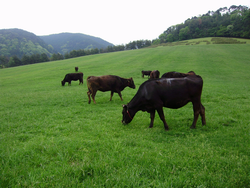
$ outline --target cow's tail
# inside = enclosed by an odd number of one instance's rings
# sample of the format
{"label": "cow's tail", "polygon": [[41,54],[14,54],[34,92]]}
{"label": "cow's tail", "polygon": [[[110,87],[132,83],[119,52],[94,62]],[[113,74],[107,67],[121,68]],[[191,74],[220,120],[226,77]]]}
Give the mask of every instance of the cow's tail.
{"label": "cow's tail", "polygon": [[90,80],[92,76],[88,76],[87,79],[87,85],[89,93],[92,93],[90,88],[92,87],[90,87],[89,78]]}

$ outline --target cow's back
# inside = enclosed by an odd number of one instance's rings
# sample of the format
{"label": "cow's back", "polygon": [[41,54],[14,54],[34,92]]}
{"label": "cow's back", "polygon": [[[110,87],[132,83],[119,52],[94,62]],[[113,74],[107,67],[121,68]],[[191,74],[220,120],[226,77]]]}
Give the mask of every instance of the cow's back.
{"label": "cow's back", "polygon": [[201,96],[203,82],[201,76],[191,76],[193,77],[177,78],[164,78],[149,80],[143,83],[138,90],[137,94],[135,95],[133,101],[138,104],[133,105],[137,105],[144,104],[148,108],[153,108],[151,109],[157,108],[162,106],[170,108],[179,108],[190,102],[192,98]]}
{"label": "cow's back", "polygon": [[106,75],[102,76],[89,76],[87,79],[87,84],[89,88],[94,88],[101,91],[108,91],[113,90],[117,87],[119,86],[120,81],[120,77],[111,75]]}
{"label": "cow's back", "polygon": [[163,74],[161,78],[183,78],[188,76],[192,76],[196,75],[194,71],[190,71],[187,73],[183,73],[172,71],[173,72],[168,72]]}
{"label": "cow's back", "polygon": [[159,78],[160,74],[161,73],[157,70],[153,70],[150,74],[150,79],[152,79]]}
{"label": "cow's back", "polygon": [[72,73],[66,74],[65,79],[71,81],[69,80],[74,80],[74,81],[78,80],[82,80],[83,78],[83,73],[81,72],[77,72],[79,73]]}

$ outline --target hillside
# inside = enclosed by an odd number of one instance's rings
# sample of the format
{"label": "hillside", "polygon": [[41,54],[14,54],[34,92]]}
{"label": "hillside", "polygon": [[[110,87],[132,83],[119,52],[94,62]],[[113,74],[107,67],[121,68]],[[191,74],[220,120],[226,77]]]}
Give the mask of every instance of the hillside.
{"label": "hillside", "polygon": [[34,34],[24,30],[20,29],[2,29],[0,32],[0,56],[4,56],[9,58],[15,56],[16,56],[20,59],[25,55],[30,56],[36,54],[45,54],[50,57],[54,53],[59,53],[63,54],[69,52],[73,50],[86,49],[105,48],[109,46],[113,46],[114,45],[102,39],[95,37],[83,34],[64,33],[45,36],[37,36]]}
{"label": "hillside", "polygon": [[[250,155],[249,118],[250,114],[249,105],[250,97],[249,92],[250,44],[214,44],[208,45],[204,43],[199,45],[186,45],[164,46],[111,53],[107,53],[22,66],[0,70],[0,156],[1,160],[0,177],[0,187],[148,187],[250,187],[249,176]],[[193,111],[191,103],[180,109],[170,109],[164,108],[164,115],[171,130],[165,131],[162,122],[156,112],[153,128],[149,129],[150,114],[141,111],[137,113],[130,124],[122,125],[122,105],[128,103],[133,97],[141,84],[149,79],[141,77],[141,70],[159,70],[161,74],[168,71],[187,72],[191,70],[202,76],[204,83],[201,101],[206,109],[207,125],[203,126],[199,117],[196,129],[190,129],[193,118]],[[132,77],[137,89],[125,88],[122,92],[123,102],[116,92],[110,102],[110,92],[97,92],[96,99],[97,104],[88,104],[86,77],[93,75],[99,76],[106,74],[114,74],[126,78]],[[71,86],[61,86],[61,81],[67,73],[74,72],[74,66],[79,66],[79,71],[84,72],[84,85],[78,85],[78,81],[72,82]]]}
{"label": "hillside", "polygon": [[19,29],[4,29],[0,30],[0,56],[5,56],[7,57],[16,56],[20,58],[24,55],[43,54],[44,52],[47,56],[51,56],[51,55],[56,52],[54,51],[52,46],[50,46],[44,42],[41,38],[32,33]]}
{"label": "hillside", "polygon": [[62,33],[58,34],[54,34],[46,36],[40,36],[40,38],[46,42],[48,44],[52,45],[56,51],[57,51],[62,54],[64,54],[73,50],[85,49],[87,49],[85,50],[99,48],[97,49],[105,48],[109,46],[113,46],[114,45],[100,38],[95,37],[83,34],[77,33]]}
{"label": "hillside", "polygon": [[227,7],[221,8],[215,11],[209,11],[201,16],[197,17],[196,16],[188,19],[183,23],[175,25],[170,27],[160,35],[158,40],[154,41],[154,43],[162,43],[178,41],[207,37],[225,37],[246,38],[250,38],[250,9],[245,6],[237,6],[233,5],[227,9]]}

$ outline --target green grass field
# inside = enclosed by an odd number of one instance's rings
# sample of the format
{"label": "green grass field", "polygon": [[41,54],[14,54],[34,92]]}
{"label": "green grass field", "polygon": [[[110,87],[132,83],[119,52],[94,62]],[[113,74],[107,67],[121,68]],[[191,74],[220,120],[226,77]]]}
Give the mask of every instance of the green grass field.
{"label": "green grass field", "polygon": [[[77,58],[10,68],[0,70],[0,187],[172,187],[250,187],[250,110],[249,106],[250,96],[250,47],[248,39],[246,44],[176,45],[86,56]],[[164,111],[170,130],[166,131],[157,113],[153,128],[149,130],[150,115],[145,112],[138,112],[131,123],[125,126],[121,123],[122,117],[122,104],[128,103],[136,93],[141,83],[148,79],[141,77],[141,70],[157,70],[162,74],[169,71],[187,72],[191,70],[202,76],[204,82],[202,98],[202,102],[206,109],[207,126],[202,126],[200,117],[195,129],[190,129],[193,118],[193,112],[191,103],[178,110],[164,108]],[[124,101],[120,101],[119,95],[114,94],[113,100],[109,102],[110,92],[97,92],[96,99],[97,104],[88,104],[86,78],[91,75],[98,76],[112,74],[127,78],[133,77],[137,89],[126,88],[122,93]],[[78,81],[62,87],[61,82],[66,73],[74,72],[75,65],[84,73],[84,84],[79,86]]]}

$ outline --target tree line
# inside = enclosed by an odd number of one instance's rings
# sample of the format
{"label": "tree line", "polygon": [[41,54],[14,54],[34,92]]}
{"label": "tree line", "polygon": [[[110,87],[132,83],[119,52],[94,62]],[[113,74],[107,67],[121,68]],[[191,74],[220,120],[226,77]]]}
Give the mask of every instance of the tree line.
{"label": "tree line", "polygon": [[30,55],[24,55],[20,60],[16,55],[9,58],[6,56],[1,55],[0,58],[0,68],[11,67],[23,65],[38,63],[42,62],[46,62],[50,61],[50,60],[46,53],[41,53],[43,54],[35,54],[28,56]]}
{"label": "tree line", "polygon": [[77,50],[73,50],[64,54],[64,55],[59,53],[55,53],[50,57],[48,57],[48,55],[44,53],[40,54],[26,55],[24,55],[20,60],[16,55],[9,58],[5,56],[0,56],[0,68],[11,67],[30,64],[45,62],[52,61],[67,59],[72,58],[89,55],[112,52],[120,51],[143,48],[151,45],[151,41],[149,40],[138,40],[129,43],[125,45],[109,46],[107,48],[103,48],[99,49],[98,48],[86,50],[82,49]]}

